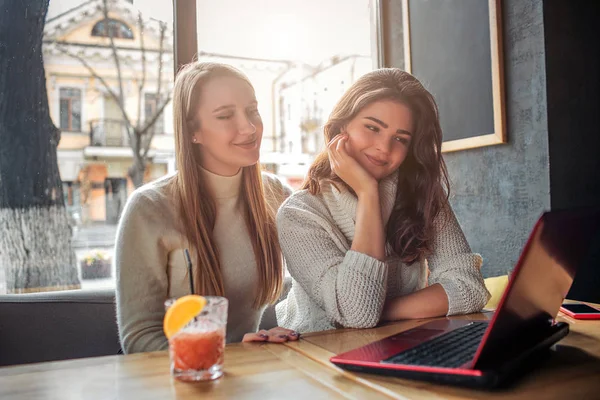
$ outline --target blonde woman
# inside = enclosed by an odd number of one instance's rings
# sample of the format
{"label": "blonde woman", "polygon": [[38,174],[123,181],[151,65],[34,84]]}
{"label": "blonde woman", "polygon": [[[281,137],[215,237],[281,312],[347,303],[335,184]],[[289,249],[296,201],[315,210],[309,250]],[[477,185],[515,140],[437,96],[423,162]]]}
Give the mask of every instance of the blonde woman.
{"label": "blonde woman", "polygon": [[284,341],[297,339],[295,332],[279,328],[256,332],[265,306],[278,300],[282,286],[282,260],[276,232],[275,214],[280,204],[290,193],[289,189],[273,176],[261,172],[258,160],[263,128],[253,87],[245,75],[233,67],[221,64],[195,62],[184,67],[177,76],[173,96],[175,141],[178,172],[144,186],[133,193],[124,210],[118,230],[115,262],[117,271],[117,312],[119,331],[123,350],[127,353],[162,350],[169,347],[162,328],[165,299],[189,294],[190,290],[184,250],[189,249],[191,255],[196,294],[227,296],[230,303],[226,342],[247,341]]}
{"label": "blonde woman", "polygon": [[301,332],[325,330],[341,327],[366,328],[375,326],[379,321],[431,317],[476,312],[484,306],[489,297],[480,272],[482,257],[472,253],[448,201],[448,179],[441,153],[442,134],[434,98],[412,75],[397,69],[382,69],[364,75],[348,89],[337,104],[324,128],[325,141],[329,146],[312,164],[302,190],[293,194],[280,208],[277,219],[280,242],[293,283],[287,299],[276,307],[278,324]]}

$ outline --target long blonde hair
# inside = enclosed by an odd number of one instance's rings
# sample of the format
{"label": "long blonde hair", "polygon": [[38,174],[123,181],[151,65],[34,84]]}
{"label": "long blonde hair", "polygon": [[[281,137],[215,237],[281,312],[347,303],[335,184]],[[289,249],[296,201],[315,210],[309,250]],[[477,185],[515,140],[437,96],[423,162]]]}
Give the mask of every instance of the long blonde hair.
{"label": "long blonde hair", "polygon": [[[196,247],[198,261],[194,268],[195,286],[196,293],[207,295],[224,295],[224,289],[220,258],[213,234],[216,217],[216,205],[204,181],[200,168],[200,153],[196,145],[192,145],[192,135],[201,127],[197,115],[202,89],[207,82],[216,77],[228,76],[238,78],[252,86],[247,77],[240,71],[229,65],[216,63],[191,62],[180,70],[175,81],[173,97],[173,107],[176,160],[178,172],[173,182],[174,191],[180,202],[180,215],[189,244]],[[241,196],[245,207],[245,221],[253,247],[259,279],[254,305],[256,308],[277,301],[282,290],[283,274],[282,261],[275,223],[275,212],[265,198],[260,163],[243,167]]]}
{"label": "long blonde hair", "polygon": [[[435,99],[413,75],[396,68],[383,68],[363,75],[347,90],[335,106],[324,127],[324,139],[327,144],[365,107],[377,101],[390,100],[406,105],[412,111],[415,128],[407,157],[399,167],[399,176],[395,204],[386,228],[386,238],[396,254],[406,263],[411,263],[431,252],[435,233],[434,222],[440,211],[448,202],[449,184],[446,166],[441,154],[442,134]],[[326,149],[317,156],[310,167],[302,189],[307,189],[313,194],[319,194],[323,180],[344,185],[343,181],[332,172]]]}

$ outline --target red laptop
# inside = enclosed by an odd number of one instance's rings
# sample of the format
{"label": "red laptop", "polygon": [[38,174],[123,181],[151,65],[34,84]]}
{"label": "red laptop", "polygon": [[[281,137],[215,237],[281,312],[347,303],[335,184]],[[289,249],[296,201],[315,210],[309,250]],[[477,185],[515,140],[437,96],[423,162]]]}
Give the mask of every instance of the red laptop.
{"label": "red laptop", "polygon": [[556,322],[555,318],[564,299],[570,288],[577,268],[580,264],[593,262],[600,267],[600,209],[571,211],[555,211],[544,213],[535,226],[512,274],[507,288],[491,321],[487,322],[442,319],[430,322],[351,351],[332,357],[330,361],[344,369],[452,384],[480,387],[492,387],[505,383],[529,368],[550,347],[569,333],[569,325],[563,322]]}

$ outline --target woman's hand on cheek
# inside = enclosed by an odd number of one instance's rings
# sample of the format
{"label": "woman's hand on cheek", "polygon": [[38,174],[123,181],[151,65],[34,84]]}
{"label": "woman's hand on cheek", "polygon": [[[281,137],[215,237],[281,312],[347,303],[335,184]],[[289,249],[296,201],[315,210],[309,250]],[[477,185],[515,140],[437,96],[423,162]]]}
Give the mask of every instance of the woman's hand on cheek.
{"label": "woman's hand on cheek", "polygon": [[294,341],[299,339],[300,334],[294,331],[280,327],[276,327],[269,330],[261,330],[255,333],[248,333],[244,335],[242,342],[264,342],[281,343],[289,341]]}
{"label": "woman's hand on cheek", "polygon": [[343,132],[334,137],[328,145],[328,149],[329,159],[332,171],[354,190],[357,195],[364,194],[377,189],[377,182],[375,178],[368,173],[347,151],[348,134]]}

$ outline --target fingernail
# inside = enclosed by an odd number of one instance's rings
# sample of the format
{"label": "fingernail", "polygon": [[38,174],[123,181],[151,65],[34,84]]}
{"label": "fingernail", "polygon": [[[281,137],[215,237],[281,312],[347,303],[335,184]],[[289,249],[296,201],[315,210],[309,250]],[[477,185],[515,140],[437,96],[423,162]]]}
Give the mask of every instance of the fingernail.
{"label": "fingernail", "polygon": [[300,335],[296,332],[294,331],[289,334],[291,336],[297,337]]}
{"label": "fingernail", "polygon": [[280,337],[279,338],[285,339],[283,338],[288,338],[288,336],[283,334],[278,336]]}
{"label": "fingernail", "polygon": [[259,334],[258,336],[265,339],[268,339],[268,335],[264,334]]}

